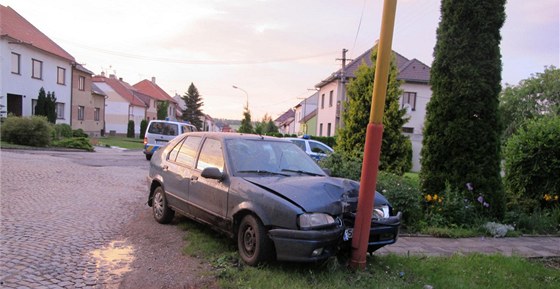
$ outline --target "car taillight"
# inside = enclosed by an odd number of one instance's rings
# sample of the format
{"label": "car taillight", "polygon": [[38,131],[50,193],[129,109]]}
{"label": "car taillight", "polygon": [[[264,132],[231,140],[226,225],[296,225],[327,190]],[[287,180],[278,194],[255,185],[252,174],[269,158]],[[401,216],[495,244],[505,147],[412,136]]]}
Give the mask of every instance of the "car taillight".
{"label": "car taillight", "polygon": [[148,141],[146,137],[145,136],[143,143],[145,146],[148,142]]}

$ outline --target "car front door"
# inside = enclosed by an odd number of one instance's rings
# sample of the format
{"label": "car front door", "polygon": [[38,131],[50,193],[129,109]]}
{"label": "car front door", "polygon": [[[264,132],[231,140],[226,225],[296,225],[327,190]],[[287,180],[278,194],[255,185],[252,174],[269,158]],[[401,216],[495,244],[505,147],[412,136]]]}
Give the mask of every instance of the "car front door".
{"label": "car front door", "polygon": [[202,177],[201,173],[204,168],[211,167],[217,167],[223,174],[224,170],[224,160],[222,144],[218,139],[206,138],[202,145],[195,169],[192,174],[189,191],[189,202],[192,207],[192,213],[203,220],[212,224],[220,225],[224,225],[223,221],[227,213],[228,185],[224,180],[210,179]]}

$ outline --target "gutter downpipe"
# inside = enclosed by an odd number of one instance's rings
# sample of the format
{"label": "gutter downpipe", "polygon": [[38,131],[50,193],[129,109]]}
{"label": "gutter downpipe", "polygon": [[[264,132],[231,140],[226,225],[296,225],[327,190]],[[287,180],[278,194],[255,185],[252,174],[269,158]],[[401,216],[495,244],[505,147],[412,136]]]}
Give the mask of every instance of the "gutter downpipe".
{"label": "gutter downpipe", "polygon": [[349,263],[350,268],[364,270],[366,266],[366,256],[371,226],[371,219],[373,210],[382,140],[383,132],[383,116],[387,87],[389,66],[391,58],[391,47],[393,34],[397,0],[384,0],[384,4],[378,50],[378,57],[376,63],[376,68],[369,122],[367,127],[362,170],[361,175],[358,204],[356,220],[352,242],[352,252],[351,259]]}

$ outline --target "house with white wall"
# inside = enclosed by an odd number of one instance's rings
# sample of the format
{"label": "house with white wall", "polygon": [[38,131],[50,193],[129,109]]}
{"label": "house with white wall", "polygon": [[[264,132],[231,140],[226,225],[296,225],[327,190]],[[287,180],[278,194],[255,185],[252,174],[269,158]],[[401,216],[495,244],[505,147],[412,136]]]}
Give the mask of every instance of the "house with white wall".
{"label": "house with white wall", "polygon": [[[170,120],[177,121],[176,113],[178,105],[177,101],[172,97],[167,94],[160,86],[156,84],[156,78],[152,76],[151,81],[146,79],[139,82],[133,85],[133,88],[142,93],[151,97],[151,100],[149,100],[148,107],[149,113],[147,113],[147,120],[156,119],[157,117],[157,108],[160,102],[168,102],[167,117]],[[155,111],[155,119],[153,114]]]}
{"label": "house with white wall", "polygon": [[[401,107],[407,109],[408,122],[403,126],[403,134],[409,136],[411,140],[413,149],[412,166],[412,171],[420,171],[420,154],[422,143],[422,134],[426,111],[427,104],[432,94],[430,84],[429,86],[430,67],[416,59],[409,59],[393,51],[397,66],[398,72],[397,79],[402,80],[401,89],[403,93],[400,100]],[[316,134],[319,136],[335,136],[337,129],[343,125],[341,112],[347,99],[346,85],[350,79],[355,78],[355,73],[360,65],[364,64],[370,66],[372,65],[371,58],[373,47],[353,60],[347,65],[334,73],[316,85],[319,94],[317,104],[317,125]]]}
{"label": "house with white wall", "polygon": [[285,135],[289,135],[296,134],[295,109],[291,108],[285,112],[273,121],[278,128],[279,132]]}
{"label": "house with white wall", "polygon": [[20,116],[30,116],[34,114],[34,110],[40,89],[44,88],[45,92],[55,93],[56,101],[57,123],[71,124],[72,96],[72,69],[75,64],[75,58],[67,52],[10,7],[0,5],[0,117],[5,117],[9,114]]}
{"label": "house with white wall", "polygon": [[111,135],[119,134],[120,135],[126,135],[128,127],[129,120],[133,120],[135,125],[135,134],[139,134],[140,130],[140,124],[142,120],[146,119],[147,104],[139,98],[137,94],[132,91],[132,86],[121,79],[119,79],[112,73],[108,78],[103,73],[93,77],[92,81],[107,97],[105,101],[106,106],[105,115],[105,132]]}

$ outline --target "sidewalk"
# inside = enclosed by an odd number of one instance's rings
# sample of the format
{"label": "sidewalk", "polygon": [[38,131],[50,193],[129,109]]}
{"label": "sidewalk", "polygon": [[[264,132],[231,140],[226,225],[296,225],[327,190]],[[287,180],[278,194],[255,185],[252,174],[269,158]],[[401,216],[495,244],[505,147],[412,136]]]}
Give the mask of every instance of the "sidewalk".
{"label": "sidewalk", "polygon": [[536,257],[560,257],[560,237],[522,237],[502,238],[482,237],[454,239],[427,237],[399,237],[396,243],[392,245],[386,246],[376,252],[376,254],[421,255],[428,256],[447,256],[455,254],[465,254],[474,253],[493,254],[498,253],[507,256]]}

